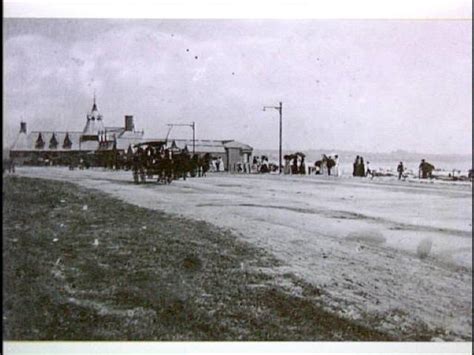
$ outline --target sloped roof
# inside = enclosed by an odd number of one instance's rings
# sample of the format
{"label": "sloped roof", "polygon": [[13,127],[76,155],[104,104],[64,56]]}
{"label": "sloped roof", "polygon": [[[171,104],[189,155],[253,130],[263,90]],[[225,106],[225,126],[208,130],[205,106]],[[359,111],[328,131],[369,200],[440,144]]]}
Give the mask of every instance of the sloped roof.
{"label": "sloped roof", "polygon": [[118,133],[124,133],[122,132],[126,129],[123,127],[105,127],[105,131],[109,132]]}
{"label": "sloped roof", "polygon": [[88,117],[86,125],[83,131],[84,134],[96,134],[100,131],[104,131],[105,129],[103,122],[101,118]]}
{"label": "sloped roof", "polygon": [[[24,133],[20,134],[12,149],[16,151],[67,151],[76,150],[86,151],[98,149],[99,141],[90,141],[80,142],[80,137],[84,134],[81,132],[74,132],[40,131],[33,131],[26,136]],[[35,149],[36,142],[40,133],[44,142],[43,148],[39,149]],[[67,133],[72,144],[70,148],[63,148],[63,145]],[[49,144],[53,135],[54,134],[58,144],[56,148],[50,148]],[[21,137],[21,142],[20,139],[21,134],[22,135],[27,137]]]}
{"label": "sloped roof", "polygon": [[[225,154],[226,152],[225,148],[222,145],[221,147],[217,146],[199,145],[195,145],[195,152],[198,153],[216,153]],[[193,148],[192,144],[187,146],[188,151],[192,153],[193,149]]]}
{"label": "sloped roof", "polygon": [[[196,139],[195,142],[196,145],[205,146],[223,146],[224,141],[220,140],[212,140],[200,139]],[[185,145],[190,146],[194,143],[192,139],[168,139],[171,141],[175,141],[178,146],[183,146]]]}
{"label": "sloped roof", "polygon": [[144,135],[145,134],[141,131],[128,131],[122,130],[124,131],[120,133],[118,137],[120,138],[129,139],[142,139]]}
{"label": "sloped roof", "polygon": [[87,120],[83,133],[89,135],[96,134],[100,131],[104,131],[105,129],[103,121],[103,117],[98,110],[98,108],[96,102],[96,98],[94,94],[94,96],[93,105],[91,111],[87,116]]}
{"label": "sloped roof", "polygon": [[127,150],[130,145],[134,145],[140,143],[144,141],[142,137],[122,137],[122,136],[117,138],[117,143],[116,148],[119,150]]}
{"label": "sloped roof", "polygon": [[[222,141],[200,140],[195,140],[195,152],[200,153],[226,153],[225,148]],[[172,141],[174,141],[177,147],[183,150],[185,146],[187,147],[189,152],[192,152],[193,146],[193,140],[178,139],[174,140],[169,141],[169,146],[171,146]]]}
{"label": "sloped roof", "polygon": [[21,131],[18,135],[11,148],[13,150],[27,150],[29,145],[28,144],[28,137],[26,133],[22,132]]}
{"label": "sloped roof", "polygon": [[252,151],[253,149],[252,147],[246,144],[235,141],[232,141],[224,143],[224,147],[229,148],[238,148],[244,150]]}

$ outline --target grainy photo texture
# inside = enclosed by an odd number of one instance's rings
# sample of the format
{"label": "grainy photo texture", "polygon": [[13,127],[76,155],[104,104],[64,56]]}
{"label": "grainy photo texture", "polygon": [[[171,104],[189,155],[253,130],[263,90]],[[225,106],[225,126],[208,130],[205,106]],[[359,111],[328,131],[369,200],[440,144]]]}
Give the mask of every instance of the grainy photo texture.
{"label": "grainy photo texture", "polygon": [[472,134],[471,21],[455,20],[165,20],[19,19],[4,20],[3,271],[3,340],[297,341],[472,341]]}

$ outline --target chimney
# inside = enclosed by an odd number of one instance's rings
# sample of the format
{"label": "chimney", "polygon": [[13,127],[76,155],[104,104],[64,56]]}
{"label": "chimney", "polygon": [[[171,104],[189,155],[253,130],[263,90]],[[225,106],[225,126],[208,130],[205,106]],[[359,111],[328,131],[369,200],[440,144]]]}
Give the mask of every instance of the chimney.
{"label": "chimney", "polygon": [[133,115],[125,115],[125,131],[134,131],[134,128]]}
{"label": "chimney", "polygon": [[25,133],[26,135],[27,131],[27,126],[26,122],[21,122],[20,125],[20,133]]}

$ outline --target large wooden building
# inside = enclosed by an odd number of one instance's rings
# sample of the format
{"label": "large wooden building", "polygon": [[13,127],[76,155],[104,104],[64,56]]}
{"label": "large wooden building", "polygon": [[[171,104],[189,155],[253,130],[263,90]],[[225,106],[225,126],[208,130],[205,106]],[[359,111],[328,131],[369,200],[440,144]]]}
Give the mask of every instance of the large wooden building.
{"label": "large wooden building", "polygon": [[144,132],[134,130],[133,116],[125,116],[124,127],[105,127],[103,117],[99,112],[95,98],[91,111],[87,114],[85,128],[81,131],[33,131],[28,134],[26,122],[21,122],[19,133],[10,151],[10,157],[20,164],[30,164],[34,165],[51,164],[65,165],[82,159],[92,165],[103,165],[106,160],[101,158],[113,155],[119,141],[121,146],[135,144],[143,140]]}
{"label": "large wooden building", "polygon": [[27,122],[21,122],[19,134],[10,150],[10,156],[17,164],[46,165],[44,164],[65,165],[82,160],[93,166],[112,166],[117,159],[133,150],[135,144],[158,140],[165,141],[168,148],[187,149],[192,155],[193,151],[198,155],[210,154],[212,158],[222,159],[225,170],[232,172],[237,171],[244,166],[249,167],[253,149],[248,145],[232,140],[205,140],[175,139],[171,140],[159,139],[145,139],[143,130],[138,132],[135,128],[133,116],[129,115],[125,116],[123,127],[105,127],[103,118],[98,109],[95,96],[91,111],[87,114],[85,126],[82,131],[57,131],[51,130],[27,132]]}

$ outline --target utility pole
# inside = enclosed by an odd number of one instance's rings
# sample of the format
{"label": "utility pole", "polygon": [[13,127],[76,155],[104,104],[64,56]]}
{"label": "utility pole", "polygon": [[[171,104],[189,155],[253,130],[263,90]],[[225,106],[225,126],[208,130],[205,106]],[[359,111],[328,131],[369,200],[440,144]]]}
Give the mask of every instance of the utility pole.
{"label": "utility pole", "polygon": [[266,109],[275,109],[279,111],[279,172],[281,175],[282,171],[282,102],[279,102],[279,106],[264,106],[262,111],[266,111]]}
{"label": "utility pole", "polygon": [[167,135],[166,139],[166,141],[168,137],[170,132],[171,132],[172,127],[177,126],[184,126],[191,127],[193,131],[193,156],[195,153],[195,126],[196,126],[194,121],[190,124],[175,124],[171,123],[166,125],[170,127],[170,128]]}
{"label": "utility pole", "polygon": [[192,124],[193,134],[193,155],[195,155],[195,123],[193,120]]}

